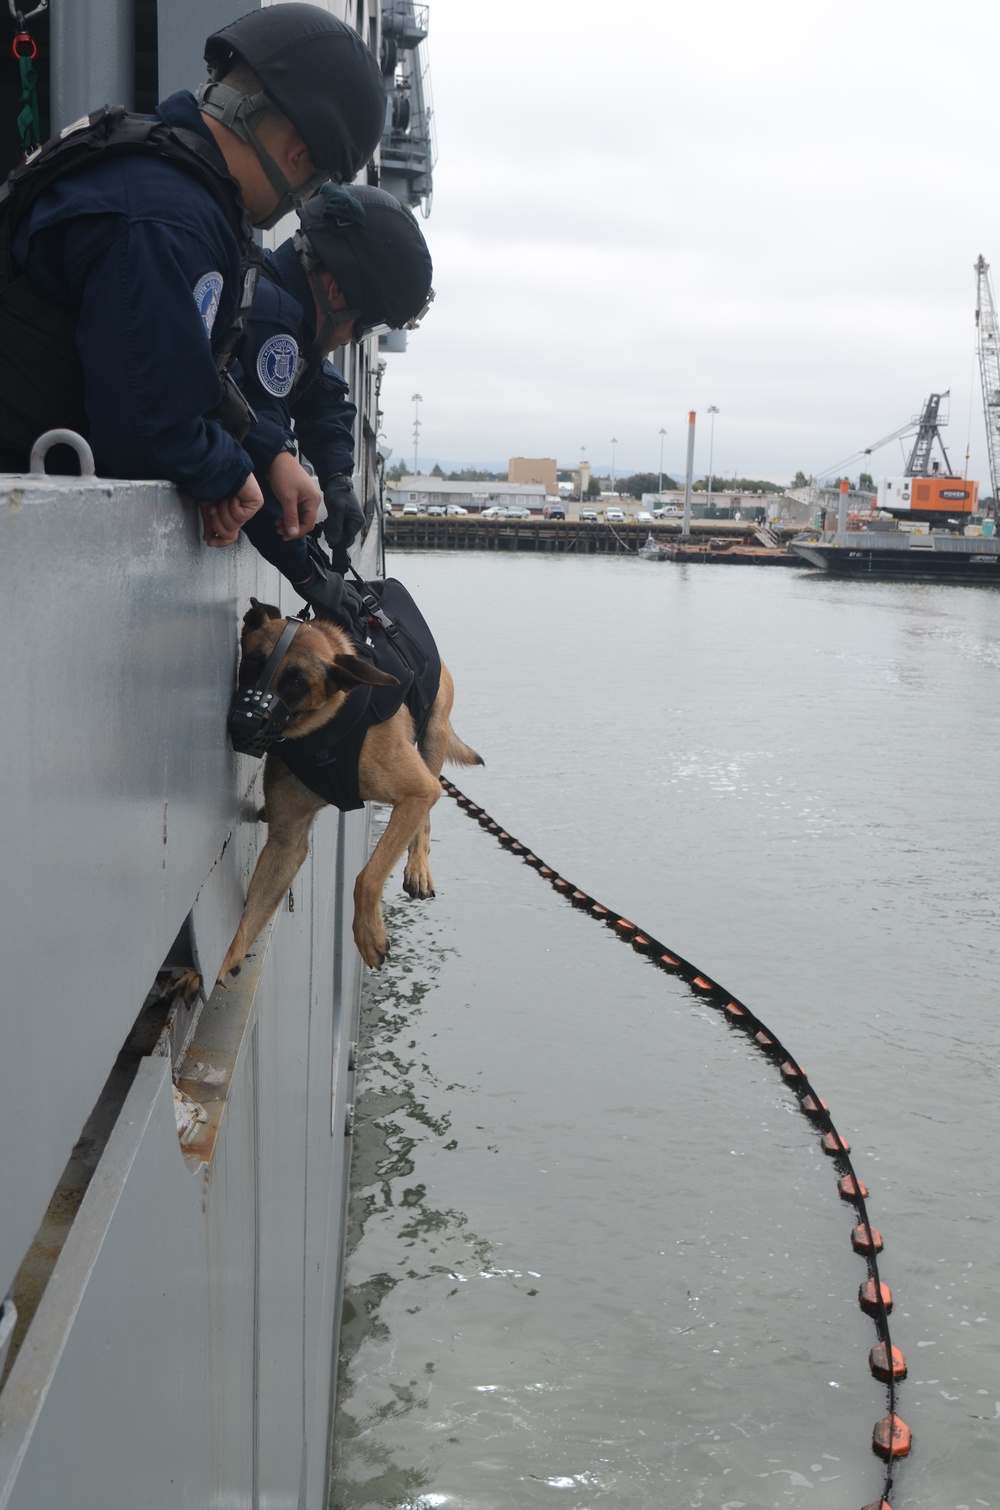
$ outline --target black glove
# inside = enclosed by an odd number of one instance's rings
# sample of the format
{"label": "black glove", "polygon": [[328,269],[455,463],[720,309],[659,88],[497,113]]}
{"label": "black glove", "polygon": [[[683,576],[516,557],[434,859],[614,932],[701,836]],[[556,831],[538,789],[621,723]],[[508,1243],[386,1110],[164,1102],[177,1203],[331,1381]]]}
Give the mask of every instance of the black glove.
{"label": "black glove", "polygon": [[296,584],[295,590],[312,608],[317,616],[332,619],[355,636],[364,639],[364,626],[367,620],[368,613],[357,590],[340,575],[327,569],[313,556],[313,577],[303,584]]}
{"label": "black glove", "polygon": [[348,550],[364,525],[364,511],[354,491],[350,475],[342,474],[328,479],[323,491],[328,516],[320,527],[330,550],[334,567],[340,573],[346,572],[349,563]]}

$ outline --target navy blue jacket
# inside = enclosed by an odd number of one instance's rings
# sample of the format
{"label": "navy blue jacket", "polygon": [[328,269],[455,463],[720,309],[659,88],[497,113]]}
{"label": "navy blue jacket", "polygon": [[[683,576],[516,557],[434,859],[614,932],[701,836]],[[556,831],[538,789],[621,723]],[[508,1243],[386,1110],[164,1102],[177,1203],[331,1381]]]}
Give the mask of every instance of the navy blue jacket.
{"label": "navy blue jacket", "polygon": [[[61,178],[40,196],[17,231],[13,245],[13,261],[46,296],[76,314],[76,344],[84,371],[89,436],[99,474],[142,479],[165,478],[201,502],[233,495],[253,468],[248,453],[218,424],[202,417],[219,402],[221,387],[210,343],[211,329],[227,327],[238,311],[241,289],[241,251],[236,235],[209,191],[181,166],[138,151]],[[155,113],[166,121],[197,132],[214,144],[191,94],[183,91],[164,100]]]}
{"label": "navy blue jacket", "polygon": [[311,572],[305,540],[283,542],[274,527],[282,512],[264,482],[273,459],[295,439],[316,472],[321,488],[334,474],[353,471],[355,406],[348,399],[349,387],[339,371],[315,352],[315,306],[308,280],[290,239],[274,253],[265,253],[265,266],[232,370],[258,421],[244,441],[265,494],[265,506],[243,529],[258,550],[294,583],[304,581]]}

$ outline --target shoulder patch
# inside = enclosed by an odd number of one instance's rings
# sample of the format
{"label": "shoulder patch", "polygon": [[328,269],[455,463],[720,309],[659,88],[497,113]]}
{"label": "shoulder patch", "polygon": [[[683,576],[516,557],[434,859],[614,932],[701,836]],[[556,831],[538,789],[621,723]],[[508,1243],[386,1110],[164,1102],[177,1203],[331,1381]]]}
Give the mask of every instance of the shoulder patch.
{"label": "shoulder patch", "polygon": [[199,278],[193,289],[194,299],[208,336],[211,336],[221,298],[224,282],[222,274],[217,271],[210,271]]}
{"label": "shoulder patch", "polygon": [[262,345],[258,353],[256,364],[257,377],[265,390],[277,397],[284,398],[290,393],[295,379],[298,356],[298,347],[294,338],[286,334],[279,334],[271,337]]}

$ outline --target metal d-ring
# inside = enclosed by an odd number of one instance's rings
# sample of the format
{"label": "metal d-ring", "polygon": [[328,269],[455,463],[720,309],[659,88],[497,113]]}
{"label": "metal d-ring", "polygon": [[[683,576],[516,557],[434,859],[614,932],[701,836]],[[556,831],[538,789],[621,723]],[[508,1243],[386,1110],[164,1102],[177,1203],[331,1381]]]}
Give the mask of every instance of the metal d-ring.
{"label": "metal d-ring", "polygon": [[77,454],[80,464],[80,477],[94,477],[96,473],[94,457],[87,441],[75,431],[58,428],[44,432],[35,442],[30,453],[30,473],[36,475],[46,475],[44,460],[48,452],[53,446],[63,444],[70,446]]}

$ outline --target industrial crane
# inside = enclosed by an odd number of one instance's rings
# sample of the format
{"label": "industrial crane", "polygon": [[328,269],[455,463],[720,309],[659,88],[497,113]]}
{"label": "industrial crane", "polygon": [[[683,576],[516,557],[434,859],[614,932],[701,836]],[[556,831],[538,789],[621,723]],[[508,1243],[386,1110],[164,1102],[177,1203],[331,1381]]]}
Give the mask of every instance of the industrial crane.
{"label": "industrial crane", "polygon": [[992,492],[994,499],[1000,498],[1000,334],[989,273],[989,265],[980,254],[974,268],[977,278],[976,324],[984,413]]}
{"label": "industrial crane", "polygon": [[930,476],[932,469],[930,458],[935,438],[939,444],[944,460],[946,473],[951,476],[951,467],[940,431],[943,423],[939,417],[941,400],[949,395],[933,393],[929,396],[921,413],[896,430],[864,450],[860,455],[870,458],[873,453],[893,441],[909,436],[916,429],[916,436],[903,475],[914,477]]}

